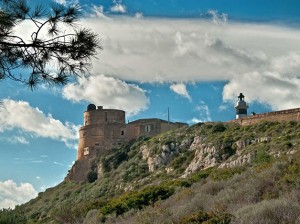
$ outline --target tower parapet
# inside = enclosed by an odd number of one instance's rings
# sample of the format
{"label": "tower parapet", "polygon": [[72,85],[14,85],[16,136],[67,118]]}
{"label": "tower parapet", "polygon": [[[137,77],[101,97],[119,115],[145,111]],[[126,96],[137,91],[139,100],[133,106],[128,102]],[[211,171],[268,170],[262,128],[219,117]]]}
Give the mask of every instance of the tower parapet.
{"label": "tower parapet", "polygon": [[238,100],[236,106],[235,105],[236,113],[236,119],[238,119],[242,118],[247,117],[247,110],[248,106],[246,102],[244,101],[245,95],[244,97],[243,93],[240,93],[239,97],[238,95]]}

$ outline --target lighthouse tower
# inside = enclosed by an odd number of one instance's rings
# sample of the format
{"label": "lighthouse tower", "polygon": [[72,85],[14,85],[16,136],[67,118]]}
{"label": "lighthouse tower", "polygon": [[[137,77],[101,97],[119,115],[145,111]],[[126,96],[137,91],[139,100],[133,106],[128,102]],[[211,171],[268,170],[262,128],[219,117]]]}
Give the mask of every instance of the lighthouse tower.
{"label": "lighthouse tower", "polygon": [[238,101],[235,107],[236,111],[236,119],[238,119],[243,118],[247,116],[247,110],[248,106],[246,102],[244,101],[244,97],[245,97],[241,92],[240,95],[238,97]]}

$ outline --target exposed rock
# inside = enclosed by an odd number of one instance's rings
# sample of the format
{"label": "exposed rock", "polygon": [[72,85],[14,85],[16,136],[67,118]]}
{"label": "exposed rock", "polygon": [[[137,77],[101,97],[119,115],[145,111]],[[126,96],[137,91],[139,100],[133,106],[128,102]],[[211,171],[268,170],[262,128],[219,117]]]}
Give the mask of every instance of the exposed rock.
{"label": "exposed rock", "polygon": [[150,154],[150,148],[146,145],[142,145],[140,148],[140,150],[142,154],[142,159],[145,160],[148,158],[149,158]]}
{"label": "exposed rock", "polygon": [[205,169],[216,166],[218,163],[219,157],[220,157],[215,147],[211,145],[203,143],[203,139],[199,136],[198,136],[196,137],[195,137],[193,142],[191,145],[190,150],[196,150],[195,153],[194,159],[192,161],[186,169],[182,177],[187,177],[189,174],[194,172],[198,170]]}
{"label": "exposed rock", "polygon": [[179,150],[184,150],[189,149],[193,141],[193,139],[189,138],[185,139],[184,139],[179,146],[178,145]]}
{"label": "exposed rock", "polygon": [[287,155],[292,155],[296,153],[298,151],[296,150],[289,150],[287,153]]}
{"label": "exposed rock", "polygon": [[168,164],[171,160],[174,154],[178,152],[178,148],[175,143],[170,143],[169,145],[165,145],[161,146],[161,152],[160,154],[151,156],[152,152],[150,147],[146,145],[142,145],[140,148],[140,150],[142,154],[142,159],[147,161],[149,172],[153,172],[158,168]]}
{"label": "exposed rock", "polygon": [[193,141],[191,145],[190,146],[189,150],[191,151],[198,150],[196,149],[201,148],[201,145],[203,141],[203,137],[199,136],[196,136]]}
{"label": "exposed rock", "polygon": [[97,172],[98,178],[102,176],[103,174],[103,169],[101,161],[97,166]]}
{"label": "exposed rock", "polygon": [[164,169],[167,171],[165,172],[169,173],[174,171],[174,168],[172,167],[168,167]]}
{"label": "exposed rock", "polygon": [[245,164],[251,164],[253,162],[254,156],[253,154],[249,153],[247,154],[238,156],[237,158],[232,157],[227,161],[221,164],[220,164],[218,168],[231,168],[244,165]]}

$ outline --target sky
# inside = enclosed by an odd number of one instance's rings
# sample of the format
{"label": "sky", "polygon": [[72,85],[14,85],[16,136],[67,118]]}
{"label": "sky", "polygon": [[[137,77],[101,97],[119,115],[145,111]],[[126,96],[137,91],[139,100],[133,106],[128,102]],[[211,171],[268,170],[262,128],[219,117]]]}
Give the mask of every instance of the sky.
{"label": "sky", "polygon": [[[78,129],[83,123],[83,113],[89,103],[126,111],[126,120],[131,121],[142,118],[156,118],[167,119],[167,112],[169,107],[171,121],[187,122],[191,125],[198,122],[213,121],[227,121],[235,118],[234,105],[240,92],[244,94],[249,107],[248,112],[262,113],[269,111],[300,107],[300,74],[300,0],[294,0],[173,0],[166,1],[162,0],[117,1],[106,0],[49,0],[41,2],[45,5],[55,2],[66,5],[77,3],[82,7],[83,16],[77,25],[90,28],[100,36],[103,49],[95,60],[91,61],[93,65],[88,75],[70,83],[63,87],[49,88],[42,85],[34,91],[25,86],[10,80],[0,80],[0,99],[2,103],[0,114],[0,208],[12,208],[33,198],[40,192],[61,182],[76,159],[77,153]],[[30,29],[25,23],[16,30],[17,34],[26,35]],[[34,6],[39,0],[29,0],[30,5]]]}

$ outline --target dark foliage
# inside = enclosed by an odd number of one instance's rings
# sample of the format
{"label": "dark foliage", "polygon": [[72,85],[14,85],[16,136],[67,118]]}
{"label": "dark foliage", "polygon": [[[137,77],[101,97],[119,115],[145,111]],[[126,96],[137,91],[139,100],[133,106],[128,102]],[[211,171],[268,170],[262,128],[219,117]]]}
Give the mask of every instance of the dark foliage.
{"label": "dark foliage", "polygon": [[[92,56],[96,56],[97,50],[101,49],[97,35],[86,28],[78,28],[75,23],[78,19],[80,15],[80,9],[79,5],[64,6],[59,4],[53,4],[50,9],[46,9],[41,5],[31,8],[27,0],[1,0],[0,5],[0,80],[7,78],[27,84],[32,90],[40,83],[51,85],[62,85],[66,84],[70,77],[76,77],[85,73],[90,66],[89,62]],[[27,21],[36,29],[30,36],[26,37],[14,32],[14,29],[21,26],[21,23]],[[25,69],[26,73],[18,74],[19,69]],[[29,41],[26,40],[30,37]]]}
{"label": "dark foliage", "polygon": [[93,171],[90,171],[89,173],[88,171],[87,178],[88,183],[92,183],[96,181],[97,179],[97,172]]}
{"label": "dark foliage", "polygon": [[25,224],[27,221],[27,219],[24,213],[17,210],[6,209],[2,209],[1,211],[0,209],[0,224]]}

